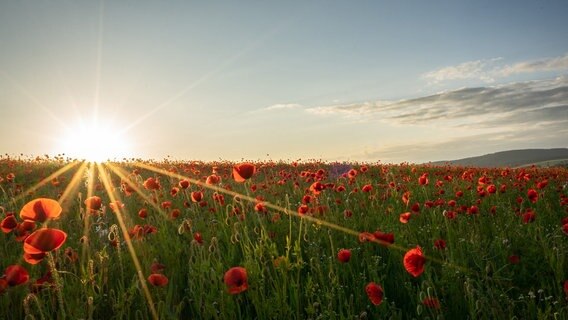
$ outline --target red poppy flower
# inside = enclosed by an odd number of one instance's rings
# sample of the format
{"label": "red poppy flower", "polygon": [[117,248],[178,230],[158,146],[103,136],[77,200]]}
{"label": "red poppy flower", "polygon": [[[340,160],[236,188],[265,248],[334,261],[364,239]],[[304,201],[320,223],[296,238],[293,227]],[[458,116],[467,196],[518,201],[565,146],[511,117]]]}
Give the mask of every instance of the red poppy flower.
{"label": "red poppy flower", "polygon": [[37,264],[43,260],[46,254],[42,252],[40,253],[34,254],[24,253],[23,257],[26,262],[33,265]]}
{"label": "red poppy flower", "polygon": [[383,302],[384,292],[382,287],[374,282],[370,282],[370,283],[366,285],[365,290],[370,301],[375,305],[379,305]]}
{"label": "red poppy flower", "polygon": [[426,297],[422,302],[422,304],[429,308],[434,309],[440,309],[440,303],[438,299],[433,297]]}
{"label": "red poppy flower", "polygon": [[424,265],[426,261],[425,257],[424,257],[421,249],[418,245],[417,247],[408,251],[405,255],[403,261],[404,266],[407,272],[411,274],[412,276],[417,277],[421,275],[424,271]]}
{"label": "red poppy flower", "polygon": [[522,219],[524,224],[527,224],[535,221],[536,219],[536,215],[533,210],[529,210],[523,214]]}
{"label": "red poppy flower", "polygon": [[8,233],[10,232],[18,226],[18,223],[16,219],[12,213],[9,213],[0,223],[0,227],[3,233]]}
{"label": "red poppy flower", "polygon": [[410,197],[411,194],[410,191],[407,191],[403,193],[402,198],[403,204],[404,202],[407,207],[409,205]]}
{"label": "red poppy flower", "polygon": [[203,244],[203,239],[201,233],[197,232],[196,231],[193,235],[194,240],[198,243],[201,244]]}
{"label": "red poppy flower", "polygon": [[191,193],[191,200],[195,203],[196,203],[200,202],[203,198],[203,193],[200,191],[195,191]]}
{"label": "red poppy flower", "polygon": [[24,252],[30,254],[37,254],[49,252],[57,249],[62,246],[65,241],[67,237],[66,233],[58,229],[43,228],[37,230],[27,237],[24,242]]}
{"label": "red poppy flower", "polygon": [[373,241],[374,239],[375,238],[373,234],[369,232],[360,232],[358,236],[359,242],[361,242],[361,243]]}
{"label": "red poppy flower", "polygon": [[428,174],[429,173],[425,173],[423,174],[419,177],[418,181],[420,185],[427,185],[429,183]]}
{"label": "red poppy flower", "polygon": [[527,193],[527,196],[529,200],[533,203],[536,203],[538,199],[539,196],[537,191],[533,189],[529,189]]}
{"label": "red poppy flower", "polygon": [[544,179],[546,180],[543,180],[537,183],[537,187],[538,189],[542,189],[546,187],[548,184],[548,180]]}
{"label": "red poppy flower", "polygon": [[364,185],[361,190],[364,192],[368,192],[372,191],[373,188],[372,185],[368,184],[366,185]]}
{"label": "red poppy flower", "polygon": [[147,279],[148,282],[154,286],[159,287],[164,287],[168,284],[169,280],[165,275],[161,274],[151,274]]}
{"label": "red poppy flower", "polygon": [[88,198],[83,202],[88,210],[95,211],[99,210],[102,206],[102,200],[100,197],[96,196],[92,196]]}
{"label": "red poppy flower", "polygon": [[376,230],[373,234],[373,235],[377,241],[384,245],[388,245],[393,244],[395,240],[394,237],[394,233],[387,233]]}
{"label": "red poppy flower", "polygon": [[299,206],[297,210],[298,214],[303,215],[307,213],[308,213],[309,209],[309,207],[307,205],[303,204]]}
{"label": "red poppy flower", "polygon": [[457,213],[454,211],[446,211],[445,210],[444,215],[447,219],[452,220],[456,218],[457,217]]}
{"label": "red poppy flower", "polygon": [[233,167],[233,172],[232,170],[233,177],[236,182],[243,182],[252,177],[256,171],[256,167],[253,164],[249,163],[243,163]]}
{"label": "red poppy flower", "polygon": [[511,264],[515,264],[515,265],[520,263],[520,257],[517,255],[512,255],[508,257],[509,263]]}
{"label": "red poppy flower", "polygon": [[179,187],[183,189],[187,189],[190,185],[190,181],[189,181],[185,179],[184,179],[180,181],[179,180],[178,186],[179,184]]}
{"label": "red poppy flower", "polygon": [[144,181],[143,186],[148,190],[158,190],[162,187],[161,186],[158,180],[152,177],[150,177]]}
{"label": "red poppy flower", "polygon": [[479,213],[479,208],[476,206],[472,206],[467,209],[467,214],[470,215],[474,215]]}
{"label": "red poppy flower", "polygon": [[411,211],[415,213],[416,213],[420,212],[420,203],[417,202],[415,203],[411,206]]}
{"label": "red poppy flower", "polygon": [[263,213],[266,213],[268,210],[265,205],[261,202],[260,202],[256,204],[254,208],[255,211]]}
{"label": "red poppy flower", "polygon": [[4,278],[9,286],[15,286],[26,283],[29,279],[29,274],[25,268],[21,266],[17,265],[9,265],[5,270],[4,274],[5,278]]}
{"label": "red poppy flower", "polygon": [[224,282],[227,286],[230,294],[237,294],[247,290],[248,286],[247,279],[247,272],[245,268],[241,267],[232,267],[225,273],[224,278]]}
{"label": "red poppy flower", "polygon": [[437,239],[436,241],[435,239],[434,245],[436,249],[443,250],[446,248],[446,241],[442,239]]}
{"label": "red poppy flower", "polygon": [[125,206],[121,201],[117,200],[115,200],[109,204],[110,207],[113,212],[117,213],[119,209],[121,209]]}
{"label": "red poppy flower", "polygon": [[316,182],[314,182],[309,188],[309,189],[314,195],[318,195],[325,189],[325,185],[318,181]]}
{"label": "red poppy flower", "polygon": [[136,191],[135,190],[128,182],[127,182],[125,181],[121,183],[121,190],[126,194],[124,195],[129,196]]}
{"label": "red poppy flower", "polygon": [[62,211],[62,207],[60,205],[56,200],[44,198],[39,198],[29,202],[21,209],[20,214],[20,218],[25,219],[32,220],[38,222],[44,222],[48,219],[58,219]]}
{"label": "red poppy flower", "polygon": [[404,213],[400,214],[399,219],[400,222],[404,224],[407,224],[411,217],[411,213],[409,212]]}
{"label": "red poppy flower", "polygon": [[19,223],[14,231],[16,238],[17,241],[20,242],[24,241],[29,235],[36,227],[36,225],[35,221],[31,220],[25,220],[21,223]]}
{"label": "red poppy flower", "polygon": [[340,249],[337,255],[338,260],[343,263],[345,263],[349,261],[351,257],[351,251],[347,249]]}
{"label": "red poppy flower", "polygon": [[568,223],[567,223],[562,226],[562,230],[567,236],[568,234]]}
{"label": "red poppy flower", "polygon": [[215,185],[220,183],[221,181],[221,177],[215,174],[211,174],[213,175],[208,176],[206,180],[206,184],[211,185]]}
{"label": "red poppy flower", "polygon": [[143,208],[139,210],[138,215],[140,218],[144,219],[146,218],[148,213],[147,214],[147,209],[145,208]]}

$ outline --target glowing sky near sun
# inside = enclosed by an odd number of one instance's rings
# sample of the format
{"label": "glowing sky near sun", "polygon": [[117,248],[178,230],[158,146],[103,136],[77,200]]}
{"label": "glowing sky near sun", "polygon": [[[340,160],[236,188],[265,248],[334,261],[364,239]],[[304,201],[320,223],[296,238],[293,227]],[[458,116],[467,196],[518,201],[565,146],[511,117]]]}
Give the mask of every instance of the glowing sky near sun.
{"label": "glowing sky near sun", "polygon": [[[452,159],[510,149],[568,147],[568,44],[566,40],[568,1],[519,1],[498,4],[492,1],[357,1],[215,2],[158,1],[82,2],[2,2],[0,11],[0,153],[37,155],[62,152],[72,155],[89,153],[78,142],[91,139],[91,146],[116,155],[160,159],[169,156],[180,159],[298,159],[351,160],[392,162]],[[84,123],[99,123],[100,133],[85,133]]]}

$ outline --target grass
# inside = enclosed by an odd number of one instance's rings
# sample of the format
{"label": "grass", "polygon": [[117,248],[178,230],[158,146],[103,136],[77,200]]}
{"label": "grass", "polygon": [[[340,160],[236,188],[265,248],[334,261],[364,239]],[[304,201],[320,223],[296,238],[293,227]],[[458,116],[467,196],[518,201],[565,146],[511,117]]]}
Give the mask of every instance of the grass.
{"label": "grass", "polygon": [[[47,259],[34,266],[22,260],[23,248],[13,232],[0,235],[0,273],[9,265],[20,264],[31,274],[28,283],[8,288],[0,296],[0,318],[11,319],[153,319],[370,319],[381,318],[404,319],[437,319],[568,318],[568,305],[563,286],[568,277],[568,236],[562,232],[562,219],[568,216],[566,201],[568,170],[559,168],[490,169],[370,164],[335,164],[315,162],[295,164],[276,162],[255,163],[257,171],[251,179],[238,184],[231,178],[232,162],[129,162],[105,164],[97,168],[76,164],[58,176],[56,184],[50,175],[69,164],[65,159],[23,160],[4,158],[0,160],[0,205],[5,213],[14,212],[19,219],[19,211],[29,200],[44,197],[60,200],[63,208],[62,218],[49,222],[49,227],[64,230],[68,236],[64,246],[52,253],[53,265]],[[246,268],[248,289],[232,296],[223,280],[225,272],[234,265]],[[418,277],[411,276],[402,264],[406,250],[421,246],[426,257],[425,271]],[[378,230],[394,234],[395,243],[387,246],[376,241],[360,242],[358,234]],[[165,265],[163,273],[170,281],[165,287],[154,286],[147,281],[152,263],[157,261]],[[373,305],[364,291],[368,282],[377,282],[384,290],[384,299],[380,305]],[[50,270],[56,270],[56,285],[46,285],[40,290],[32,290],[31,284]],[[90,194],[103,198],[103,208],[94,215],[86,211],[84,201]],[[127,233],[135,226],[154,226],[157,230],[138,239]],[[214,170],[222,179],[213,191],[203,182]],[[192,180],[191,186],[173,196],[170,191],[184,177]],[[310,211],[301,217],[297,212],[305,195],[311,195]],[[399,221],[399,214],[410,211],[416,202],[420,208],[405,225]],[[142,183],[150,177],[159,178],[160,190],[147,190]],[[345,263],[338,262],[337,253],[342,248],[351,250],[351,260]],[[204,192],[204,204],[191,202],[190,193],[199,190]],[[317,180],[327,186],[318,196],[308,188]],[[486,189],[488,184],[495,184],[498,192],[481,196],[476,188]],[[523,223],[523,216],[530,207],[537,215],[533,222]],[[108,205],[117,199],[125,205],[115,214]],[[426,298],[438,299],[440,308],[431,308],[423,303]],[[528,188],[537,190],[538,200],[532,203],[527,196]],[[433,245],[436,239],[444,239],[448,247],[440,251]],[[358,174],[352,178],[340,175],[352,167]],[[428,184],[420,185],[417,178],[428,172]],[[64,252],[68,247],[76,252],[78,259],[72,259]],[[265,203],[265,213],[254,210],[257,202]],[[137,214],[141,208],[147,208],[148,216],[143,220]],[[402,194],[410,192],[409,204],[403,203]],[[478,207],[478,214],[467,214],[472,205]],[[125,182],[136,190],[127,196]],[[73,177],[77,172],[76,189],[71,193]],[[175,208],[182,213],[175,219],[170,216]],[[372,185],[370,193],[361,191],[364,185]],[[481,186],[478,179],[486,176],[489,181]],[[6,178],[9,172],[16,176],[10,183]],[[546,187],[538,188],[537,183],[548,180]],[[48,176],[47,184],[33,188]],[[454,219],[447,217],[450,211],[458,213]],[[519,257],[519,263],[511,263],[511,256]],[[164,209],[161,204],[171,201],[171,207]],[[196,240],[196,233],[202,234],[202,243]],[[336,191],[341,184],[346,191]]]}

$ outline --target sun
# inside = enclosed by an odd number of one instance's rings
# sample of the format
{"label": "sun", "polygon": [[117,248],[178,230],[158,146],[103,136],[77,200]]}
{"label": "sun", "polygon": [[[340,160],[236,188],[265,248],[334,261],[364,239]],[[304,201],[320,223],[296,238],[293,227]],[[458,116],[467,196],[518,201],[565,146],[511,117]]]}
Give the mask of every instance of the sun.
{"label": "sun", "polygon": [[92,123],[76,125],[76,127],[68,128],[63,136],[59,139],[60,145],[58,149],[67,156],[91,162],[100,163],[109,160],[119,160],[123,158],[131,156],[131,146],[120,129],[111,125],[110,123],[93,122]]}

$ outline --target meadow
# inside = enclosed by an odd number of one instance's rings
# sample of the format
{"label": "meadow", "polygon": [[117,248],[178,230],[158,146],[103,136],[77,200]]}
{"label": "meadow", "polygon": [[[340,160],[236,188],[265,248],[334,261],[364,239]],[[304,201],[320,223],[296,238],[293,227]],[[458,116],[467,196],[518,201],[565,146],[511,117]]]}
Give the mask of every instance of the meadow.
{"label": "meadow", "polygon": [[515,319],[568,319],[568,168],[502,168],[496,169],[400,164],[362,163],[327,163],[318,161],[237,163],[163,160],[92,163],[55,158],[22,159],[4,156],[0,161],[0,319]]}

